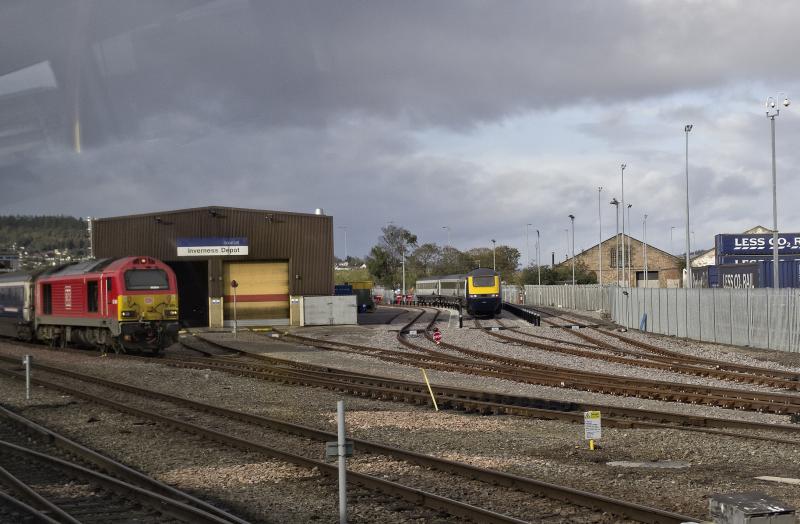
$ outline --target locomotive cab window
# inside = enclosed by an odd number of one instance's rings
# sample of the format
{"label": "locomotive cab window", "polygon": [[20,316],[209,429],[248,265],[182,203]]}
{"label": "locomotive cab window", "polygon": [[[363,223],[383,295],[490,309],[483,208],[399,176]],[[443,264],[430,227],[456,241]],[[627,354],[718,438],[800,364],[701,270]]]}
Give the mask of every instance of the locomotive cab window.
{"label": "locomotive cab window", "polygon": [[474,276],[472,282],[474,287],[493,287],[495,284],[495,276]]}
{"label": "locomotive cab window", "polygon": [[124,276],[126,289],[131,291],[136,290],[165,290],[169,289],[169,283],[167,275],[164,270],[156,269],[135,269],[126,271]]}
{"label": "locomotive cab window", "polygon": [[88,312],[98,312],[98,281],[94,280],[95,281],[87,281],[87,308]]}

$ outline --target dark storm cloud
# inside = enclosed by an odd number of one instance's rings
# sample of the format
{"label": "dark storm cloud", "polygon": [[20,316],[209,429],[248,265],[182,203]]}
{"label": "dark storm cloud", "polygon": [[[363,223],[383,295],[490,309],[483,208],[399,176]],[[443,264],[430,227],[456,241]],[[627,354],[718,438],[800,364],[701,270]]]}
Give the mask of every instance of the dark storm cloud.
{"label": "dark storm cloud", "polygon": [[[105,74],[102,89],[84,82],[118,119],[127,120],[174,109],[203,114],[220,122],[257,121],[265,125],[315,125],[343,112],[360,111],[393,119],[404,118],[421,125],[463,127],[535,108],[556,108],[583,100],[611,102],[718,85],[743,78],[787,77],[800,64],[794,54],[780,51],[794,47],[792,24],[799,9],[791,2],[746,3],[650,2],[365,2],[358,0],[334,2],[247,2],[243,0],[181,3],[159,12],[159,4],[148,3],[138,10],[126,2],[82,2],[74,0],[61,9],[28,17],[28,22],[48,22],[35,27],[5,27],[0,42],[39,58],[52,57],[66,69],[75,67],[74,60],[92,62],[87,74]],[[53,16],[67,17],[61,26],[52,21]]]}
{"label": "dark storm cloud", "polygon": [[[0,8],[0,72],[48,61],[59,85],[52,95],[56,109],[31,110],[31,122],[45,129],[32,139],[39,149],[11,155],[0,140],[0,170],[4,191],[0,198],[5,212],[110,215],[211,204],[307,211],[321,206],[350,228],[350,253],[364,253],[377,237],[377,228],[392,219],[441,244],[444,224],[452,227],[454,244],[467,248],[510,227],[509,242],[517,240],[526,220],[560,232],[560,217],[574,209],[594,208],[590,173],[614,172],[619,161],[603,158],[603,166],[567,166],[573,156],[547,167],[490,168],[475,160],[436,152],[436,144],[418,144],[414,132],[431,130],[465,134],[513,116],[549,112],[581,104],[608,112],[595,123],[583,124],[582,133],[606,140],[607,147],[625,157],[663,197],[679,202],[677,186],[664,182],[681,173],[681,136],[659,147],[657,132],[635,123],[624,105],[706,89],[720,89],[757,79],[786,84],[800,64],[794,55],[795,25],[800,9],[794,2],[485,2],[249,1],[243,0],[148,2],[69,0],[56,4],[34,0]],[[744,160],[739,174],[729,166],[707,165],[709,179],[728,177],[703,186],[703,191],[753,192],[737,178],[764,165]],[[67,150],[75,112],[81,115],[83,151],[79,156]],[[17,107],[0,99],[0,129],[17,129]],[[477,195],[491,203],[483,214],[463,215],[464,195]],[[669,106],[661,116],[681,121],[696,110]],[[649,194],[642,181],[631,181],[631,193]],[[763,142],[763,129],[741,134]],[[650,143],[624,144],[632,133]]]}

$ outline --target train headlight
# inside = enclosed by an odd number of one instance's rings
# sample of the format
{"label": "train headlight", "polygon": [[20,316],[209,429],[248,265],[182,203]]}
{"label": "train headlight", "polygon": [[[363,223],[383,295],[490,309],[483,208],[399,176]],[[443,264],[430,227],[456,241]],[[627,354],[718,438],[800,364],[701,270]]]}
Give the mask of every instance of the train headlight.
{"label": "train headlight", "polygon": [[496,294],[490,294],[489,296],[492,298],[496,298],[500,295]]}
{"label": "train headlight", "polygon": [[176,309],[169,309],[165,310],[165,316],[170,317],[177,317],[178,315],[178,310]]}
{"label": "train headlight", "polygon": [[470,293],[469,298],[477,298],[480,296],[476,294],[471,294]]}
{"label": "train headlight", "polygon": [[136,316],[136,311],[130,310],[123,310],[121,313],[121,317],[124,318],[135,318]]}

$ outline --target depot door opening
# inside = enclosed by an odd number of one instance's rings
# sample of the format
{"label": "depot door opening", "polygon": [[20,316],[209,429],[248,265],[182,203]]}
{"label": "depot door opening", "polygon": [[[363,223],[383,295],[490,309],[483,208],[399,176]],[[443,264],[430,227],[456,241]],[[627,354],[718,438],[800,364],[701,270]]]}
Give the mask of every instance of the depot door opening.
{"label": "depot door opening", "polygon": [[208,261],[181,261],[179,262],[166,262],[176,273],[178,288],[179,319],[182,326],[187,327],[207,327],[209,323],[208,299]]}

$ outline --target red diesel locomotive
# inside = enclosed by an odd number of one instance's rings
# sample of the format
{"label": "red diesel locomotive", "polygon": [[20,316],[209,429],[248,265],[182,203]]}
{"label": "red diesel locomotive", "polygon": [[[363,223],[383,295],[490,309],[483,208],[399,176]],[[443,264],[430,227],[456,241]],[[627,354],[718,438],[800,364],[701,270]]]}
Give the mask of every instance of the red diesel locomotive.
{"label": "red diesel locomotive", "polygon": [[148,350],[157,353],[177,339],[178,328],[178,297],[175,273],[166,264],[149,257],[125,257],[127,258],[93,260],[51,269],[32,274],[11,274],[0,276],[0,332],[28,340],[39,340],[63,346],[69,343],[122,352],[129,349]]}

